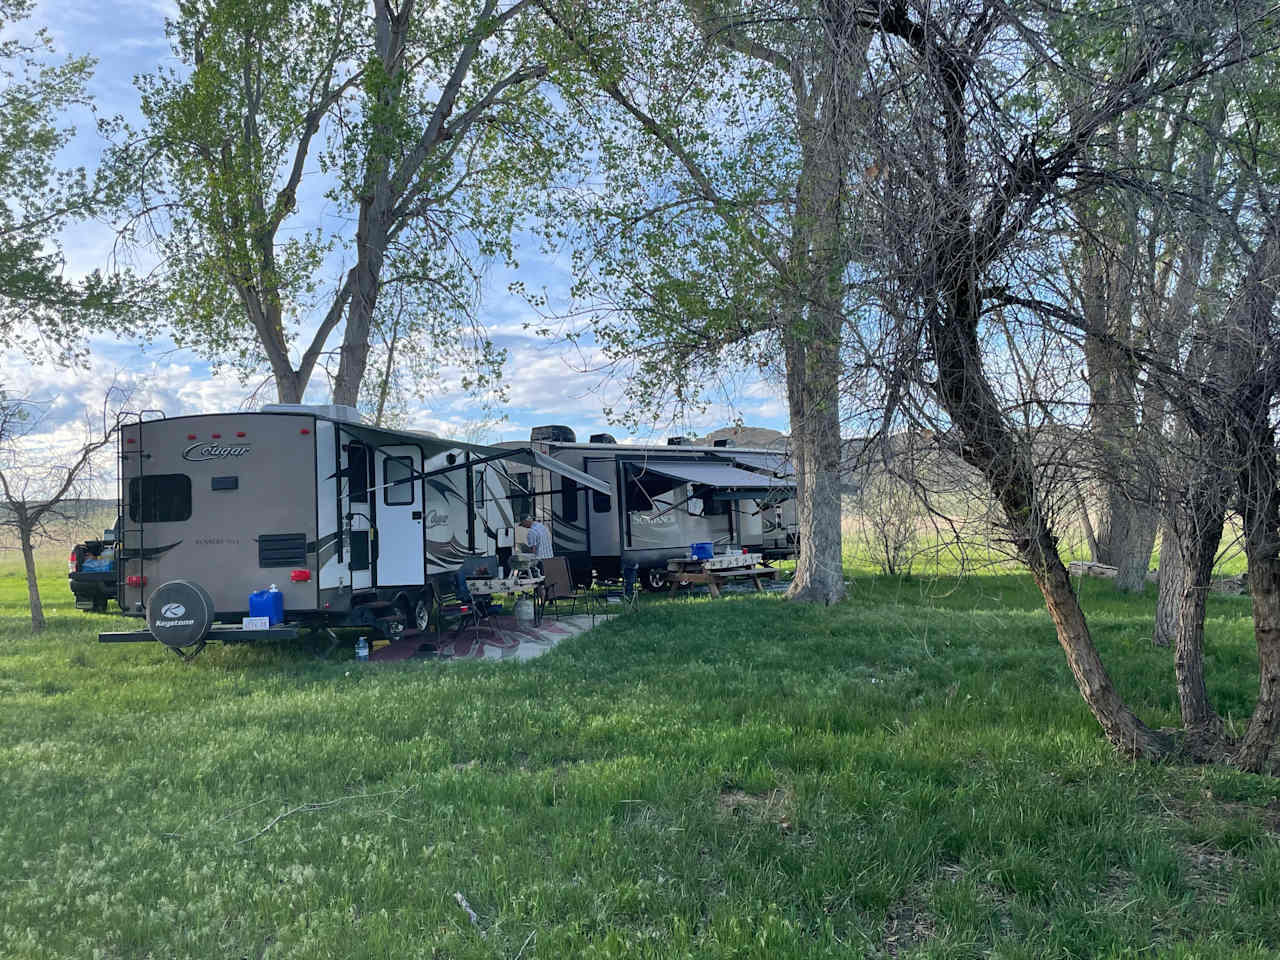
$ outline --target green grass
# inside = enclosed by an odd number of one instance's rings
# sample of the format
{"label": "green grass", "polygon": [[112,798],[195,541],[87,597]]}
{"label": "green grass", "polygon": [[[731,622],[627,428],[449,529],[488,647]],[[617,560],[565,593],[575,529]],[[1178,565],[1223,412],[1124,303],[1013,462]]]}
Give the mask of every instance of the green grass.
{"label": "green grass", "polygon": [[[1079,699],[1034,588],[1019,574],[901,582],[859,578],[849,602],[832,610],[797,609],[774,596],[650,603],[529,663],[322,663],[303,650],[211,648],[190,666],[152,645],[97,645],[96,630],[123,621],[74,612],[56,557],[45,586],[51,629],[32,637],[16,567],[0,567],[0,883],[0,955],[19,957],[859,957],[1271,957],[1280,938],[1280,784],[1230,771],[1121,762]],[[1153,596],[1121,599],[1102,581],[1081,585],[1099,643],[1125,696],[1151,724],[1176,722],[1171,659],[1148,644]],[[1213,596],[1209,602],[1209,677],[1218,708],[1237,720],[1247,716],[1256,679],[1246,600]],[[460,891],[479,916],[477,930],[453,898]]]}

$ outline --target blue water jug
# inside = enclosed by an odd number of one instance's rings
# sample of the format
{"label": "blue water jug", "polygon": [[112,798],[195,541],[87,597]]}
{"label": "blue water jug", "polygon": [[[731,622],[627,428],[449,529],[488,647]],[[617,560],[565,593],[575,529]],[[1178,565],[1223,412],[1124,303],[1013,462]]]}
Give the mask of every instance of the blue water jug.
{"label": "blue water jug", "polygon": [[251,617],[267,617],[270,625],[274,626],[283,622],[284,616],[284,607],[283,594],[278,590],[277,585],[273,584],[266,590],[253,591],[249,596],[249,613]]}

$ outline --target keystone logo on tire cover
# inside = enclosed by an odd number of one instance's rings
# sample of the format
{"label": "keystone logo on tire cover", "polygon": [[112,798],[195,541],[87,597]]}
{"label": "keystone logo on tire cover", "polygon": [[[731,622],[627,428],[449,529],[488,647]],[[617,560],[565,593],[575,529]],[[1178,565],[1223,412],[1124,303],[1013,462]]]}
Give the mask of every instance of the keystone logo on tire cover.
{"label": "keystone logo on tire cover", "polygon": [[182,617],[186,612],[185,607],[179,603],[168,603],[161,610],[162,616],[168,619],[174,619]]}

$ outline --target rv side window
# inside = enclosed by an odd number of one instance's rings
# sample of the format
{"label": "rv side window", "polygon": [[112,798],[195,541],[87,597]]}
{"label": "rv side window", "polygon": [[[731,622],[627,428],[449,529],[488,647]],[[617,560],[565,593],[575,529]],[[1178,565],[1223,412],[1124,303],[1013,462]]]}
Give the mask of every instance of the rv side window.
{"label": "rv side window", "polygon": [[362,444],[355,442],[351,442],[348,447],[348,467],[347,474],[348,478],[349,502],[354,503],[368,503],[368,459],[367,448]]}
{"label": "rv side window", "polygon": [[510,500],[512,507],[513,522],[518,523],[533,514],[533,498],[530,493],[531,485],[531,473],[511,473],[510,478],[511,483],[510,492]]}
{"label": "rv side window", "polygon": [[726,515],[729,511],[729,501],[715,499],[716,488],[708,486],[700,486],[695,489],[695,496],[702,504],[701,515],[707,517]]}
{"label": "rv side window", "polygon": [[565,523],[576,523],[578,519],[579,508],[578,499],[578,493],[579,487],[577,482],[568,477],[562,477],[561,491],[562,495],[562,517]]}
{"label": "rv side window", "polygon": [[384,463],[384,503],[389,506],[414,504],[415,496],[415,482],[407,479],[413,475],[413,459],[407,457],[387,457]]}
{"label": "rv side window", "polygon": [[162,522],[179,522],[189,520],[192,512],[192,491],[190,477],[184,474],[156,475],[131,478],[129,485],[129,516],[132,521],[145,523]]}
{"label": "rv side window", "polygon": [[605,513],[609,511],[611,504],[611,500],[609,495],[593,489],[592,494],[592,508],[595,513]]}

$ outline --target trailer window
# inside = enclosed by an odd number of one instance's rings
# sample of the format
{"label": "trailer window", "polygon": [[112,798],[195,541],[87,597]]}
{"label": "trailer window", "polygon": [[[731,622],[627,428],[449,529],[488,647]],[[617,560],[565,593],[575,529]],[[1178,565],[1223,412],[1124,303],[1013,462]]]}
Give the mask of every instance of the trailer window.
{"label": "trailer window", "polygon": [[413,473],[413,458],[406,456],[404,457],[387,457],[384,463],[384,503],[389,506],[414,504],[415,496],[415,482],[409,480]]}
{"label": "trailer window", "polygon": [[568,477],[562,477],[561,489],[562,497],[562,517],[565,523],[576,523],[578,519],[579,508],[578,499],[578,493],[579,487],[577,482]]}
{"label": "trailer window", "polygon": [[369,470],[367,448],[362,444],[351,442],[348,446],[348,467],[347,471],[349,498],[350,503],[368,503]]}
{"label": "trailer window", "polygon": [[132,521],[145,523],[162,522],[179,522],[189,520],[192,512],[192,490],[190,477],[184,474],[156,475],[131,478],[129,485],[129,516]]}
{"label": "trailer window", "polygon": [[533,514],[533,497],[530,492],[531,486],[531,473],[510,473],[511,484],[509,497],[512,508],[513,522],[517,524]]}
{"label": "trailer window", "polygon": [[702,504],[701,515],[707,517],[727,515],[730,511],[729,501],[714,499],[717,488],[699,485],[695,490],[695,497]]}

